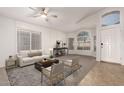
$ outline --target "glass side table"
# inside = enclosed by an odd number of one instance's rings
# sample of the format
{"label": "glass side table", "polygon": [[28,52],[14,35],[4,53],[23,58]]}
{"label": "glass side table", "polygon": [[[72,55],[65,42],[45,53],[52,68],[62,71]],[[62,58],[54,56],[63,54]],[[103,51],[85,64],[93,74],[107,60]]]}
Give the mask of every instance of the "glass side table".
{"label": "glass side table", "polygon": [[9,57],[6,61],[6,69],[9,69],[14,68],[18,66],[17,59],[15,57],[11,56],[9,56]]}

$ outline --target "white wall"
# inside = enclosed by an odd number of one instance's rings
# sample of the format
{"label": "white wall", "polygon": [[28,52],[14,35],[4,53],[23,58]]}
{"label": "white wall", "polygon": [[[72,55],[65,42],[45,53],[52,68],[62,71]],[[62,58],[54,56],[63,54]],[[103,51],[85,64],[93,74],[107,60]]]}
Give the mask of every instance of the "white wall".
{"label": "white wall", "polygon": [[121,64],[124,65],[124,8],[119,9],[121,10]]}
{"label": "white wall", "polygon": [[0,17],[0,67],[4,66],[5,64],[5,59],[10,55],[15,54],[16,50],[15,52],[16,47],[15,44],[16,46],[15,40],[16,42],[16,36],[15,38],[16,32],[16,28],[15,21],[10,19],[8,19],[4,17]]}
{"label": "white wall", "polygon": [[5,65],[5,59],[7,59],[9,55],[13,55],[17,53],[16,50],[17,50],[16,47],[17,46],[16,43],[16,29],[17,27],[25,29],[28,29],[34,31],[38,31],[42,33],[42,46],[43,54],[49,54],[49,48],[53,48],[55,46],[56,40],[61,40],[65,41],[65,33],[55,30],[51,29],[45,28],[41,26],[31,24],[18,21],[11,19],[6,17],[0,16],[0,67],[6,66]]}

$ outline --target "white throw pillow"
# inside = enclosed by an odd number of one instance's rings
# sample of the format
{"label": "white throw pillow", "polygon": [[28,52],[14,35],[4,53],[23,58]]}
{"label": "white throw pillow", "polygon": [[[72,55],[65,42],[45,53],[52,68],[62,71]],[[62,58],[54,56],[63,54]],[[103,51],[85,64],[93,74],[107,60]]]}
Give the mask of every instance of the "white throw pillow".
{"label": "white throw pillow", "polygon": [[19,55],[23,57],[27,57],[29,52],[30,51],[20,51]]}

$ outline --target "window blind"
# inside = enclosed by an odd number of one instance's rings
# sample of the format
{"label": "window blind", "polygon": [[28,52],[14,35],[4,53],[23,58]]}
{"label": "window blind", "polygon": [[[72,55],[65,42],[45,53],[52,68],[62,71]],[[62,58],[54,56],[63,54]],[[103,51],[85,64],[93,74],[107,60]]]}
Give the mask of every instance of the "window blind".
{"label": "window blind", "polygon": [[41,49],[41,34],[39,33],[32,33],[31,40],[31,49],[33,50],[37,49]]}
{"label": "window blind", "polygon": [[17,29],[17,48],[18,52],[24,50],[36,50],[41,49],[41,33],[40,32],[36,32],[28,30],[22,29]]}
{"label": "window blind", "polygon": [[18,51],[23,50],[30,50],[30,32],[18,31],[17,34],[18,39],[17,37],[18,48]]}

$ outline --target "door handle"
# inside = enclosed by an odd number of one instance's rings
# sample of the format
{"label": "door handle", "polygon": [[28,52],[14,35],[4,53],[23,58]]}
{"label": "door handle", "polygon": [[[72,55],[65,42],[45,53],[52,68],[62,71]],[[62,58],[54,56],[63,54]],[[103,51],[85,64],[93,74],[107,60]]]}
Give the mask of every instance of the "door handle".
{"label": "door handle", "polygon": [[101,43],[101,48],[103,48],[103,43]]}

